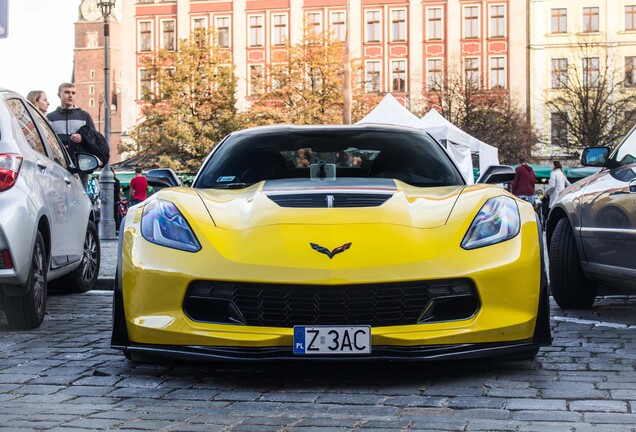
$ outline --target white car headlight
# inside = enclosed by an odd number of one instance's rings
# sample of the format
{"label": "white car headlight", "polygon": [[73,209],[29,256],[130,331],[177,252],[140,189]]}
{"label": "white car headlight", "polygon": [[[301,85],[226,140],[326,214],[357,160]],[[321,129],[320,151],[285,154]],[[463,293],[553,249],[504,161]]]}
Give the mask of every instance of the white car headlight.
{"label": "white car headlight", "polygon": [[200,251],[201,246],[185,218],[173,203],[165,200],[156,199],[146,204],[144,208],[141,223],[142,236],[148,241],[162,246],[192,252]]}
{"label": "white car headlight", "polygon": [[512,198],[505,196],[499,196],[490,199],[483,205],[479,212],[473,220],[470,227],[461,243],[461,247],[465,249],[474,249],[502,242],[514,237],[519,233],[520,227],[520,216],[516,202]]}

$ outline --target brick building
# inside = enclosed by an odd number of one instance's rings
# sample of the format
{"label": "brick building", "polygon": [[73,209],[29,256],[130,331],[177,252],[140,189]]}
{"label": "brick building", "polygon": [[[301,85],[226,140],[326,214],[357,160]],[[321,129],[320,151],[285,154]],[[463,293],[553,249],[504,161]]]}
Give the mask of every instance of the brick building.
{"label": "brick building", "polygon": [[[113,94],[117,99],[112,114],[113,147],[121,132],[125,140],[127,130],[142,120],[141,87],[153,84],[146,80],[139,58],[160,48],[177,49],[179,40],[187,37],[195,27],[214,28],[218,33],[217,43],[232,53],[238,79],[237,97],[241,108],[249,108],[250,77],[261,73],[271,60],[273,52],[288,41],[293,44],[302,38],[304,22],[319,31],[329,30],[343,40],[348,27],[351,56],[362,60],[368,92],[381,93],[390,92],[413,112],[420,108],[424,93],[454,69],[487,88],[502,88],[510,92],[522,105],[526,106],[528,93],[527,24],[528,20],[526,2],[507,0],[221,0],[118,0],[117,5],[121,18],[114,17],[111,32],[111,70]],[[81,17],[76,24],[75,79],[79,89],[82,106],[87,108],[97,122],[99,117],[100,96],[103,92],[103,43],[101,19],[91,21]]]}
{"label": "brick building", "polygon": [[[103,105],[106,99],[104,93],[104,28],[103,19],[95,0],[85,0],[81,2],[79,18],[75,25],[74,65],[73,74],[73,81],[77,89],[77,105],[89,113],[99,131],[104,134],[104,110]],[[122,36],[119,7],[111,16],[110,25],[109,51],[110,55],[111,123],[111,163],[119,162],[120,157],[117,147],[121,140],[122,126],[121,106],[122,102],[121,94],[122,60],[121,42]]]}

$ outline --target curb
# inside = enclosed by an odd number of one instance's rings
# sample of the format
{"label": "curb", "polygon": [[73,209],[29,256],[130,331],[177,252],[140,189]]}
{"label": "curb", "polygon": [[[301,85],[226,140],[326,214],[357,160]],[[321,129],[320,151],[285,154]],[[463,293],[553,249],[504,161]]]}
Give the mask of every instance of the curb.
{"label": "curb", "polygon": [[93,290],[107,290],[112,291],[114,288],[115,283],[115,279],[113,278],[98,278],[94,287]]}

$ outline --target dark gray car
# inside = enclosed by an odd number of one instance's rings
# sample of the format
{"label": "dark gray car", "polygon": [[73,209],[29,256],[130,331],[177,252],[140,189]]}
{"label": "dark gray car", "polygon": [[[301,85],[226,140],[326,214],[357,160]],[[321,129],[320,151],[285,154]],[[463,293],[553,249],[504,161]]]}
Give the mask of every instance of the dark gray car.
{"label": "dark gray car", "polygon": [[609,289],[611,293],[636,293],[636,128],[633,128],[612,153],[608,147],[591,147],[584,150],[581,157],[582,165],[602,167],[599,173],[579,181],[563,191],[548,218],[546,232],[549,249],[550,280],[552,295],[561,308],[588,308],[593,306],[599,285]]}

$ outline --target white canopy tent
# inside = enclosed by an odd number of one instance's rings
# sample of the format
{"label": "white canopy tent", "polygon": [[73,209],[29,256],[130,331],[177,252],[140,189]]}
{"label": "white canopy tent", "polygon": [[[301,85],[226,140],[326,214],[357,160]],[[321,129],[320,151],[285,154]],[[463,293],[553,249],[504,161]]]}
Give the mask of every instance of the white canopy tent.
{"label": "white canopy tent", "polygon": [[356,124],[365,124],[374,123],[406,126],[419,129],[423,129],[423,124],[420,118],[413,114],[395,99],[392,94],[387,93],[380,103]]}
{"label": "white canopy tent", "polygon": [[[498,149],[475,138],[460,129],[447,120],[434,109],[432,109],[421,119],[425,129],[438,140],[444,142],[451,143],[458,147],[464,158],[472,159],[471,152],[479,155],[479,169],[482,174],[490,165],[499,165],[498,154]],[[470,164],[472,171],[472,160]]]}
{"label": "white canopy tent", "polygon": [[[385,124],[405,126],[427,131],[430,132],[422,120],[413,114],[395,99],[392,94],[387,93],[380,103],[370,112],[364,118],[357,122],[357,124]],[[447,150],[450,155],[455,161],[468,184],[474,183],[473,167],[470,149],[454,142],[450,141],[453,145],[447,146]],[[440,139],[431,132],[432,136],[439,140]]]}

